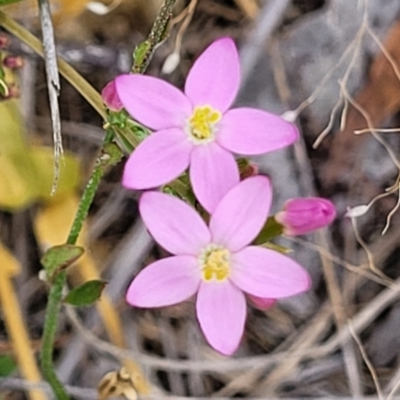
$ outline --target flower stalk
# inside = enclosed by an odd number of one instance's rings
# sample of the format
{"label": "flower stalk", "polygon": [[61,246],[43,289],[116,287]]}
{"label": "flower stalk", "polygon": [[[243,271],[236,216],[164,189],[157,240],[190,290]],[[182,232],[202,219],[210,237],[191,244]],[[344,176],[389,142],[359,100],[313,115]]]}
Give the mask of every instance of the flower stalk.
{"label": "flower stalk", "polygon": [[136,47],[133,57],[134,59],[134,63],[132,69],[132,73],[137,73],[141,74],[145,72],[150,62],[156,48],[168,35],[168,25],[172,15],[173,7],[175,6],[176,0],[165,0],[165,1],[153,25],[147,39]]}

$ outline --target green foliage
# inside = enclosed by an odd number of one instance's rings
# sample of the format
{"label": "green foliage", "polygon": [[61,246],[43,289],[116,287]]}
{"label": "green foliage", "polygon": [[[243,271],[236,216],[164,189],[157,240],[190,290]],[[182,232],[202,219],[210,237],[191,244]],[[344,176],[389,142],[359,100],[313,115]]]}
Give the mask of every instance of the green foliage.
{"label": "green foliage", "polygon": [[0,0],[0,6],[4,6],[14,3],[21,1],[22,0]]}
{"label": "green foliage", "polygon": [[282,233],[282,229],[283,229],[282,225],[277,222],[274,217],[269,217],[261,231],[255,240],[254,243],[258,245],[267,242],[276,237],[281,235]]}
{"label": "green foliage", "polygon": [[276,251],[282,254],[287,254],[293,251],[292,249],[287,247],[278,245],[271,242],[268,242],[264,243],[260,246],[262,247]]}
{"label": "green foliage", "polygon": [[65,269],[75,262],[84,252],[83,248],[75,245],[65,244],[63,245],[55,246],[49,249],[43,256],[41,260],[41,263],[45,269],[48,278],[51,280],[56,274]]}
{"label": "green foliage", "polygon": [[95,302],[100,299],[103,290],[107,283],[105,281],[97,280],[93,280],[85,282],[81,285],[76,287],[70,291],[64,299],[64,302],[77,307],[82,306],[87,306],[91,305]]}
{"label": "green foliage", "polygon": [[135,48],[133,56],[135,64],[140,66],[146,63],[149,57],[151,56],[153,45],[149,40],[145,40],[145,41],[141,43]]}
{"label": "green foliage", "polygon": [[149,136],[151,132],[147,129],[135,121],[133,121],[129,115],[125,110],[117,111],[109,111],[108,116],[108,122],[112,128],[107,128],[112,130],[111,131],[116,133],[118,143],[121,149],[128,154],[132,153],[132,152],[142,140]]}
{"label": "green foliage", "polygon": [[13,373],[16,368],[16,365],[14,361],[10,356],[4,355],[0,357],[0,377],[6,377]]}

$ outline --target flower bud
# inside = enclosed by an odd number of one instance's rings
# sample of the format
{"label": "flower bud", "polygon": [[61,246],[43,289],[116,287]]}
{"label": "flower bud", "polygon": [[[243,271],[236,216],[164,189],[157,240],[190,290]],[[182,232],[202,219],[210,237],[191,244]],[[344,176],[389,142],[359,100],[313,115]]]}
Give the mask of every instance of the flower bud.
{"label": "flower bud", "polygon": [[114,79],[113,81],[109,82],[103,89],[101,94],[102,96],[103,101],[108,108],[112,111],[119,111],[123,108],[123,104],[122,104],[116,91],[115,83]]}
{"label": "flower bud", "polygon": [[248,178],[252,176],[258,175],[259,171],[258,167],[256,164],[250,163],[241,171],[240,175],[240,179],[243,180]]}
{"label": "flower bud", "polygon": [[297,198],[288,200],[284,205],[283,211],[278,212],[275,216],[276,221],[283,225],[283,233],[288,236],[294,236],[308,233],[315,230],[323,227],[331,223],[334,219],[336,215],[336,211],[334,205],[329,200],[321,198],[313,198]]}
{"label": "flower bud", "polygon": [[10,69],[18,69],[22,67],[23,65],[23,58],[19,56],[8,56],[4,58],[3,62],[3,66],[4,66]]}
{"label": "flower bud", "polygon": [[269,309],[273,307],[275,304],[277,300],[275,299],[268,298],[264,298],[248,294],[247,297],[252,305],[257,308],[264,311]]}
{"label": "flower bud", "polygon": [[0,49],[4,49],[8,47],[9,45],[10,40],[9,40],[8,36],[5,35],[1,33],[0,36]]}

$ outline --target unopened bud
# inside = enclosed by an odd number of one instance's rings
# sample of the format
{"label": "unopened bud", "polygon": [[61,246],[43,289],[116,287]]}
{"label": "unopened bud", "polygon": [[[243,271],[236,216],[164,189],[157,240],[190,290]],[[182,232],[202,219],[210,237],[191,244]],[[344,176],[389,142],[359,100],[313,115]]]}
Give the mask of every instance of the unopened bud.
{"label": "unopened bud", "polygon": [[277,300],[275,299],[267,298],[263,298],[252,295],[247,296],[251,304],[257,308],[265,311],[269,309],[274,306]]}
{"label": "unopened bud", "polygon": [[3,62],[3,66],[4,66],[10,69],[18,69],[22,67],[24,62],[23,58],[19,56],[8,56],[4,58]]}
{"label": "unopened bud", "polygon": [[118,96],[115,85],[115,81],[114,80],[110,82],[103,88],[103,89],[101,93],[103,101],[108,108],[112,111],[120,111],[123,107],[123,105]]}
{"label": "unopened bud", "polygon": [[313,198],[297,198],[289,200],[285,203],[282,211],[278,212],[275,216],[276,221],[282,225],[284,234],[289,236],[293,236],[305,234],[326,226],[332,222],[336,216],[336,210],[333,204],[329,200],[317,197]]}
{"label": "unopened bud", "polygon": [[249,163],[243,170],[240,174],[240,179],[243,180],[250,177],[257,175],[258,175],[259,171],[259,169],[257,165],[252,163]]}
{"label": "unopened bud", "polygon": [[9,39],[8,36],[2,35],[4,34],[0,34],[0,49],[4,49],[8,47],[9,43]]}

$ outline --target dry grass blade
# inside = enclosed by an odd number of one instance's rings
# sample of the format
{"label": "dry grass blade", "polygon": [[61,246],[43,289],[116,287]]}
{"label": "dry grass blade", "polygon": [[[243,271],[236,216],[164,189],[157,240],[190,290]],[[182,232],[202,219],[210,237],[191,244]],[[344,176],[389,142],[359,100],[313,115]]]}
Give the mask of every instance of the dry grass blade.
{"label": "dry grass blade", "polygon": [[376,372],[371,362],[368,357],[366,352],[362,344],[360,339],[354,331],[353,326],[352,328],[351,322],[348,322],[348,327],[351,334],[357,345],[358,346],[364,361],[368,368],[374,381],[377,393],[380,400],[384,399],[380,383],[379,382]]}
{"label": "dry grass blade", "polygon": [[[0,261],[1,265],[0,272],[0,304],[5,323],[9,334],[22,376],[32,383],[38,383],[41,379],[40,373],[36,363],[27,330],[23,318],[22,314],[11,279],[19,271],[19,265],[14,257],[0,244]],[[28,396],[30,400],[46,400],[48,396],[39,388],[31,388],[28,392]]]}
{"label": "dry grass blade", "polygon": [[39,0],[39,5],[40,17],[42,32],[42,36],[46,69],[48,90],[50,105],[53,132],[54,158],[54,180],[52,188],[52,193],[56,192],[60,171],[60,161],[63,151],[61,131],[60,113],[59,109],[58,98],[60,90],[60,82],[58,70],[53,27],[51,17],[50,6],[48,0]]}

